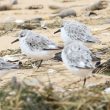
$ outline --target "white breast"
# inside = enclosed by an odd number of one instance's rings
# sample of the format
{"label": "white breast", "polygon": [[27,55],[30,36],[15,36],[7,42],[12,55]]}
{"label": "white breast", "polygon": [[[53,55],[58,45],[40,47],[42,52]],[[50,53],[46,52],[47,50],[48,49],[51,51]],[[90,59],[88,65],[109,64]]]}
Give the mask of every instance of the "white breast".
{"label": "white breast", "polygon": [[62,51],[61,57],[62,57],[63,62],[68,69],[73,72],[73,71],[78,72],[80,70],[78,68],[72,67],[72,69],[69,63],[67,58],[66,57],[64,52]]}
{"label": "white breast", "polygon": [[64,29],[62,26],[61,31],[61,37],[65,44],[65,42],[70,42],[71,40],[71,39],[67,34],[67,33]]}
{"label": "white breast", "polygon": [[37,49],[31,50],[28,46],[25,40],[25,38],[21,38],[23,39],[20,39],[20,47],[23,54],[27,55],[27,57],[37,60],[47,60],[53,57],[54,57],[54,54],[58,51],[53,50],[55,51],[46,50],[48,51],[44,50],[39,50]]}
{"label": "white breast", "polygon": [[[84,78],[89,76],[93,74],[92,73],[91,71],[93,70],[89,69],[83,69],[75,67],[71,67],[69,63],[68,62],[67,58],[66,58],[64,53],[62,51],[62,59],[64,63],[67,68],[72,74],[80,77],[80,78]],[[82,63],[81,61],[81,65],[84,65]]]}
{"label": "white breast", "polygon": [[21,49],[22,54],[26,54],[26,55],[30,53],[30,50],[25,40],[25,36],[24,38],[20,38],[19,40],[19,44]]}
{"label": "white breast", "polygon": [[64,51],[63,49],[62,53],[61,57],[62,55],[62,59],[64,64],[67,68],[72,74],[80,77],[83,78],[90,76],[92,74],[91,69],[88,69],[84,68],[85,66],[84,62],[82,61],[79,62],[79,66],[83,68],[82,69],[74,66],[72,64],[66,56],[66,53]]}

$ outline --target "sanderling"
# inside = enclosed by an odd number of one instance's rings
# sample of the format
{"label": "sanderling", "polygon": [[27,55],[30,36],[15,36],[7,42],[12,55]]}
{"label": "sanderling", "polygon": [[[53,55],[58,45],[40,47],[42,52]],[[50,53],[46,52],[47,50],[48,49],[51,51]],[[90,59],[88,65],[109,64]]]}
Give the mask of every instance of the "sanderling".
{"label": "sanderling", "polygon": [[67,20],[68,21],[63,21],[63,24],[61,28],[55,32],[54,33],[54,34],[61,31],[61,37],[65,44],[65,42],[71,42],[73,40],[78,40],[84,42],[95,42],[93,43],[98,42],[98,39],[94,38],[96,37],[93,37],[92,33],[91,33],[89,28],[84,24],[77,21],[73,21]]}
{"label": "sanderling", "polygon": [[81,77],[82,78],[84,78],[84,82],[83,87],[85,84],[87,76],[88,77],[92,75],[92,70],[94,67],[94,63],[93,65],[91,54],[92,54],[90,50],[79,41],[74,40],[74,41],[69,42],[65,45],[63,50],[62,51],[62,59],[66,67],[74,74]]}
{"label": "sanderling", "polygon": [[62,47],[57,46],[54,42],[47,37],[45,36],[43,36],[37,33],[35,33],[30,30],[25,29],[27,30],[22,30],[19,35],[19,38],[12,42],[13,43],[19,41],[20,46],[22,53],[26,55],[28,57],[35,60],[40,61],[40,63],[38,67],[39,68],[43,60],[47,60],[53,58],[55,53],[59,52],[59,49],[61,52]]}

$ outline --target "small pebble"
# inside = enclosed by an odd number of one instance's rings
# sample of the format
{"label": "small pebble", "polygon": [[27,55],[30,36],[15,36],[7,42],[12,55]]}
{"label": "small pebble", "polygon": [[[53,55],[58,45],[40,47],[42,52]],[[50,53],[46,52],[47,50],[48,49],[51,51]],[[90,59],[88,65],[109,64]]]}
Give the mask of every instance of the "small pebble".
{"label": "small pebble", "polygon": [[49,5],[48,7],[53,10],[62,9],[63,7],[56,5]]}
{"label": "small pebble", "polygon": [[106,94],[110,94],[110,87],[109,87],[104,90],[104,91]]}
{"label": "small pebble", "polygon": [[53,74],[57,73],[57,71],[53,69],[48,69],[48,74]]}
{"label": "small pebble", "polygon": [[25,85],[26,84],[28,86],[35,86],[35,87],[40,85],[40,83],[37,79],[29,77],[27,79],[26,77],[23,81]]}
{"label": "small pebble", "polygon": [[62,18],[69,16],[76,16],[76,11],[74,9],[70,8],[69,9],[65,9],[60,11],[57,15],[58,16]]}
{"label": "small pebble", "polygon": [[43,5],[32,5],[28,7],[26,8],[28,9],[42,9],[43,7]]}
{"label": "small pebble", "polygon": [[92,83],[90,84],[89,84],[85,87],[89,88],[97,86],[97,84],[96,83]]}
{"label": "small pebble", "polygon": [[18,19],[14,21],[17,25],[23,24],[24,22],[24,20]]}
{"label": "small pebble", "polygon": [[108,4],[107,0],[99,0],[97,1],[86,8],[86,10],[91,10],[91,11],[95,10],[99,10],[107,8]]}
{"label": "small pebble", "polygon": [[9,95],[14,96],[16,95],[16,92],[15,91],[11,91],[9,94]]}
{"label": "small pebble", "polygon": [[87,13],[86,16],[94,17],[98,15],[94,12],[91,11]]}

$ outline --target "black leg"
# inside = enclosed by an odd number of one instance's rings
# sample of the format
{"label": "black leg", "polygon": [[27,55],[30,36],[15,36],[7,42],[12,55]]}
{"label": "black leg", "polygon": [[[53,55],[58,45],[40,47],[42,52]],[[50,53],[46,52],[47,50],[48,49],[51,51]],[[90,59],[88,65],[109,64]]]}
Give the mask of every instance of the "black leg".
{"label": "black leg", "polygon": [[96,78],[96,74],[93,74],[92,77]]}
{"label": "black leg", "polygon": [[86,82],[86,78],[84,78],[83,88],[85,86]]}
{"label": "black leg", "polygon": [[44,60],[40,60],[40,62],[38,66],[38,70],[39,68],[39,66],[40,68],[42,63],[43,61]]}

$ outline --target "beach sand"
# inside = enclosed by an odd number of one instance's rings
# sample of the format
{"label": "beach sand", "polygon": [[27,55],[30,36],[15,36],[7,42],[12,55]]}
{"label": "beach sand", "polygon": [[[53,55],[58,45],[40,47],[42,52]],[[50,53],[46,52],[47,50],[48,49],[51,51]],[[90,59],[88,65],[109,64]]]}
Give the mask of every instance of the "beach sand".
{"label": "beach sand", "polygon": [[[22,19],[24,20],[39,17],[41,17],[45,19],[45,22],[50,21],[52,20],[48,18],[54,10],[49,9],[48,6],[51,5],[57,5],[63,7],[67,7],[74,6],[73,8],[76,12],[77,13],[77,17],[68,17],[64,19],[78,20],[86,24],[91,30],[94,35],[95,36],[99,39],[101,40],[102,44],[93,44],[92,49],[92,50],[99,49],[106,47],[107,48],[109,47],[110,39],[110,30],[109,32],[110,24],[110,14],[110,10],[109,6],[105,9],[97,11],[98,10],[94,11],[97,13],[97,16],[92,16],[90,17],[86,16],[87,12],[82,10],[95,1],[97,0],[74,0],[71,2],[64,2],[64,3],[57,0],[18,0],[18,4],[12,7],[17,8],[22,8],[19,10],[14,10],[0,11],[0,22],[2,22],[6,20],[7,18]],[[46,84],[48,84],[48,74],[53,85],[58,87],[61,88],[68,86],[71,88],[77,87],[81,87],[83,83],[83,81],[82,81],[79,83],[75,84],[73,83],[77,81],[81,79],[80,78],[75,76],[70,72],[67,70],[63,63],[64,62],[59,62],[52,60],[48,60],[50,61],[44,61],[41,67],[35,72],[34,69],[19,69],[10,71],[0,77],[0,86],[2,86],[13,77],[16,76],[18,79],[23,80],[27,78],[31,78],[32,77],[38,79]],[[16,32],[11,32],[9,33],[4,35],[0,37],[0,52],[1,50],[12,49],[18,49],[19,47],[19,43],[16,43],[12,45],[11,42],[17,37],[14,37]],[[51,39],[53,39],[58,45],[63,44],[62,40],[60,38],[60,34],[53,35],[54,31],[58,29],[58,27],[54,28],[50,28],[47,32],[47,30],[44,30],[34,29],[34,31],[47,36]],[[87,80],[87,82],[86,86],[88,86],[96,84],[104,83],[109,80],[110,80],[110,77],[108,76],[98,74],[96,77],[92,77]],[[43,9],[30,10],[25,8],[31,5],[35,5],[39,4],[43,5]],[[110,58],[109,55],[108,56],[104,56],[104,61]],[[4,0],[1,0],[1,1],[2,2],[4,2],[9,3]],[[68,85],[71,84],[71,86]]]}

